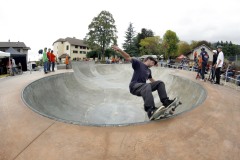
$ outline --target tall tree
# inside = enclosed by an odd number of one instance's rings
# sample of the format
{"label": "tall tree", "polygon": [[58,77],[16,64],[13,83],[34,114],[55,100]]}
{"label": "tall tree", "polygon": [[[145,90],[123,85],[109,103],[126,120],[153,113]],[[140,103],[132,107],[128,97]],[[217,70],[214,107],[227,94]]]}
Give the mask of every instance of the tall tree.
{"label": "tall tree", "polygon": [[124,44],[123,42],[123,45],[124,51],[130,54],[130,56],[136,56],[137,54],[137,48],[134,41],[135,33],[134,28],[131,22],[130,22],[129,26],[126,32],[125,33],[125,37],[126,39]]}
{"label": "tall tree", "polygon": [[104,52],[105,54],[105,49],[109,47],[110,44],[116,44],[117,42],[117,35],[116,37],[117,30],[115,25],[115,21],[111,13],[107,11],[101,11],[101,13],[96,17],[94,17],[91,23],[88,27],[89,32],[87,33],[86,38],[85,38],[88,45],[92,50],[97,50],[95,49],[100,48],[101,52],[101,57],[103,61],[105,58]]}
{"label": "tall tree", "polygon": [[150,30],[143,28],[142,27],[141,33],[138,33],[135,40],[135,46],[137,47],[138,51],[139,54],[140,52],[140,46],[141,48],[140,42],[141,40],[147,37],[153,37],[154,35],[153,31],[149,29]]}
{"label": "tall tree", "polygon": [[159,36],[156,36],[152,37],[147,37],[141,40],[140,45],[141,45],[140,50],[141,55],[160,55],[161,53],[161,43],[162,41]]}
{"label": "tall tree", "polygon": [[163,46],[164,44],[165,51],[167,55],[165,57],[173,56],[177,56],[178,45],[177,45],[179,41],[179,39],[176,34],[176,33],[170,30],[167,30],[163,37]]}

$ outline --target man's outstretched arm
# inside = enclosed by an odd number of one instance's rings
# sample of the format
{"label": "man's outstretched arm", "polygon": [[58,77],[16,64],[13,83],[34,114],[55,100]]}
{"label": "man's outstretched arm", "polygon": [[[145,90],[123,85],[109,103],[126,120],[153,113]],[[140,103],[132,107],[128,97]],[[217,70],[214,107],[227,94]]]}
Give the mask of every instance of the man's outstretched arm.
{"label": "man's outstretched arm", "polygon": [[114,45],[113,44],[112,49],[113,49],[118,52],[123,56],[125,60],[130,61],[131,61],[132,58],[131,58],[129,54],[119,48],[118,46]]}

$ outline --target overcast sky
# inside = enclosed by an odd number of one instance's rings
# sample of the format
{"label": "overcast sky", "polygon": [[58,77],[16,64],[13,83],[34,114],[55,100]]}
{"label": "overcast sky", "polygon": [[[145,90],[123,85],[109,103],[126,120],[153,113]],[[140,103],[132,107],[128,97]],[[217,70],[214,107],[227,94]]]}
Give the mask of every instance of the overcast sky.
{"label": "overcast sky", "polygon": [[24,43],[31,48],[28,55],[37,55],[38,50],[45,47],[52,48],[53,42],[60,38],[75,37],[79,39],[83,39],[88,31],[88,26],[91,22],[93,18],[97,16],[103,10],[110,12],[113,16],[118,33],[118,45],[121,47],[125,40],[124,35],[131,21],[135,30],[138,34],[142,28],[151,29],[155,35],[162,37],[167,30],[175,31],[180,40],[189,42],[192,40],[206,40],[210,42],[215,42],[219,40],[226,41],[231,41],[236,44],[240,44],[240,0],[203,0],[199,1],[189,0],[164,0],[166,1],[157,0],[71,0],[1,0],[0,19],[0,41],[5,42],[9,40],[13,42],[19,41]]}

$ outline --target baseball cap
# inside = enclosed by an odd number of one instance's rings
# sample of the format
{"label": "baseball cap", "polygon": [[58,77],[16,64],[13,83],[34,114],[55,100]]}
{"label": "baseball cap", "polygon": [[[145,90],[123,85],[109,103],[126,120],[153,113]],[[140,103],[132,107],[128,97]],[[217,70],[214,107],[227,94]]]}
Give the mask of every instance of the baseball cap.
{"label": "baseball cap", "polygon": [[157,65],[158,61],[157,63],[157,60],[150,56],[149,56],[145,59],[147,60],[148,59],[152,61],[154,61],[154,65]]}
{"label": "baseball cap", "polygon": [[214,53],[217,53],[217,51],[215,50],[211,51]]}

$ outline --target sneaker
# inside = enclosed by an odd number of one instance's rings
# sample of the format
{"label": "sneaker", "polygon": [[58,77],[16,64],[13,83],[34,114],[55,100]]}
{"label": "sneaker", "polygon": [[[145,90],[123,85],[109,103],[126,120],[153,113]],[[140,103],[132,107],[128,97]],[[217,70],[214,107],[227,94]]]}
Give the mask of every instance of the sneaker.
{"label": "sneaker", "polygon": [[148,117],[150,118],[157,109],[156,107],[149,109],[147,112]]}
{"label": "sneaker", "polygon": [[164,107],[165,105],[165,108],[169,107],[175,100],[177,98],[175,98],[172,100],[168,99],[164,100],[163,105]]}

